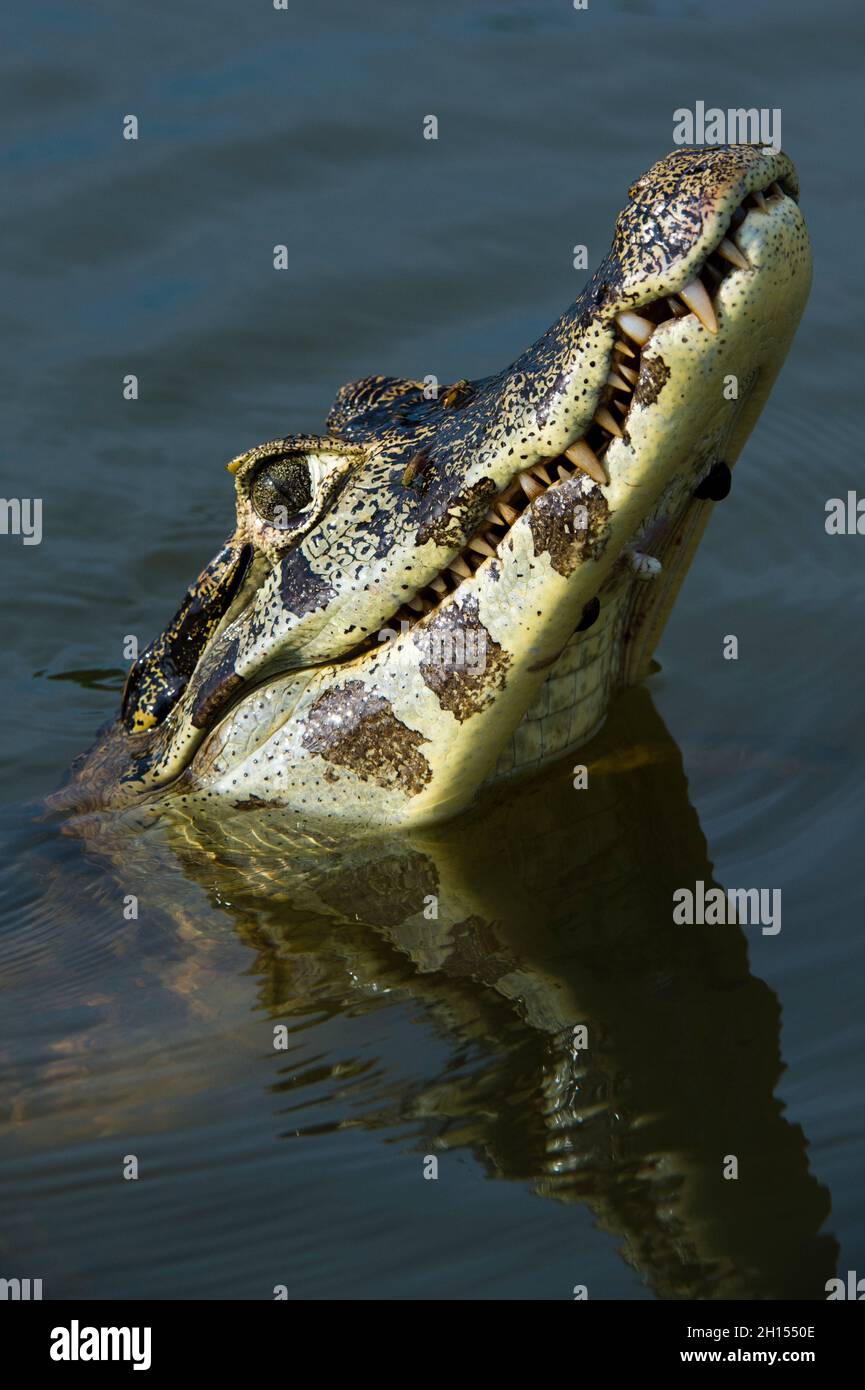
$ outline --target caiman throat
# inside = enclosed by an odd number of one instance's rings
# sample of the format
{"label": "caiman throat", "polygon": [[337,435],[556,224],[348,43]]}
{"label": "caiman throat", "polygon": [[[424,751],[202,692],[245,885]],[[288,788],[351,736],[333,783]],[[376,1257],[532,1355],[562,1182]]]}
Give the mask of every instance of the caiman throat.
{"label": "caiman throat", "polygon": [[616,692],[642,678],[713,505],[728,492],[732,468],[780,370],[808,294],[811,255],[792,162],[761,146],[676,149],[632,185],[610,251],[580,296],[539,340],[499,375],[435,390],[427,383],[376,376],[341,388],[322,436],[289,436],[257,446],[228,464],[236,485],[236,527],[187,594],[178,614],[131,668],[118,720],[105,728],[53,804],[69,808],[205,806],[221,815],[269,803],[294,814],[388,825],[429,822],[460,812],[485,781],[537,767],[583,744],[600,725]]}

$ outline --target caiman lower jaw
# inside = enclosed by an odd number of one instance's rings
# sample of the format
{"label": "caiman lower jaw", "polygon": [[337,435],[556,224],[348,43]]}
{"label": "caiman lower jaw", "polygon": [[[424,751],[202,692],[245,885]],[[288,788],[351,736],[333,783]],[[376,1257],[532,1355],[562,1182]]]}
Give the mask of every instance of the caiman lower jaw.
{"label": "caiman lower jaw", "polygon": [[714,304],[720,284],[736,270],[751,271],[750,263],[735,236],[750,211],[767,215],[778,200],[795,196],[781,181],[749,194],[733,212],[725,236],[704,261],[699,272],[676,297],[662,297],[640,306],[639,311],[624,311],[616,316],[618,335],[609,358],[606,385],[589,429],[560,455],[518,473],[494,499],[482,523],[461,552],[433,580],[418,589],[394,615],[392,622],[410,627],[435,610],[497,555],[510,530],[539,496],[582,473],[602,487],[611,482],[605,458],[613,437],[623,438],[627,430],[629,414],[641,377],[642,351],[660,323],[692,315],[713,335],[718,328]]}

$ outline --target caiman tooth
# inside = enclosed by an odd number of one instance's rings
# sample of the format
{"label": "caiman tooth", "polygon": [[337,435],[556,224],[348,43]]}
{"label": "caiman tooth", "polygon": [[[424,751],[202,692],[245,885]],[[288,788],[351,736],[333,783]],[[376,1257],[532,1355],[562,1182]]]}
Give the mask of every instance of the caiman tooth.
{"label": "caiman tooth", "polygon": [[430,581],[429,585],[438,595],[443,596],[449,592],[447,584],[440,574]]}
{"label": "caiman tooth", "polygon": [[493,506],[498,508],[509,507],[518,511],[518,515],[522,513],[526,500],[520,484],[518,476],[514,476],[503,492],[495,500]]}
{"label": "caiman tooth", "polygon": [[638,372],[622,363],[618,363],[616,368],[626,380],[633,386],[637,383],[639,376]]}
{"label": "caiman tooth", "polygon": [[418,613],[423,613],[425,610],[425,604],[419,595],[415,595],[405,601],[408,607]]}
{"label": "caiman tooth", "polygon": [[478,533],[468,541],[468,546],[477,553],[485,557],[495,556],[496,552],[486,539]]}
{"label": "caiman tooth", "polygon": [[557,466],[557,473],[560,481],[565,481],[574,475],[567,469],[563,463],[559,462]]}
{"label": "caiman tooth", "polygon": [[616,315],[616,323],[624,333],[639,345],[644,346],[654,332],[656,325],[649,320],[631,311],[623,311]]}
{"label": "caiman tooth", "polygon": [[766,199],[762,191],[754,191],[751,195],[757,207],[761,213],[769,213],[769,208]]}
{"label": "caiman tooth", "polygon": [[637,356],[633,349],[622,339],[617,339],[614,345],[614,351],[618,351],[624,355],[633,358]]}
{"label": "caiman tooth", "polygon": [[606,407],[601,406],[596,410],[594,418],[595,422],[610,433],[619,437],[623,437],[623,431],[618,423]]}
{"label": "caiman tooth", "polygon": [[717,334],[718,328],[716,316],[708,293],[698,276],[694,278],[680,293],[680,297],[687,306],[696,316],[707,330],[713,334]]}
{"label": "caiman tooth", "polygon": [[564,452],[565,457],[579,469],[587,473],[599,484],[609,484],[609,478],[603,465],[589,446],[582,439],[569,446]]}
{"label": "caiman tooth", "polygon": [[688,311],[684,306],[668,296],[666,301],[671,310],[676,317],[682,317],[687,316]]}
{"label": "caiman tooth", "polygon": [[547,487],[551,484],[551,480],[547,472],[544,463],[532,465],[530,469],[530,473]]}
{"label": "caiman tooth", "polygon": [[527,470],[518,475],[519,482],[524,492],[530,501],[541,495],[545,489]]}
{"label": "caiman tooth", "polygon": [[472,572],[463,556],[460,555],[450,562],[449,567],[450,571],[459,577],[463,579],[472,577]]}
{"label": "caiman tooth", "polygon": [[520,513],[513,507],[509,507],[507,502],[500,502],[497,497],[484,519],[484,525],[502,525],[509,528],[516,520]]}
{"label": "caiman tooth", "polygon": [[741,269],[746,269],[750,268],[750,264],[739,248],[732,241],[725,237],[721,241],[717,249],[717,254],[734,266]]}
{"label": "caiman tooth", "polygon": [[607,375],[606,384],[616,389],[620,389],[630,391],[630,387],[627,381],[615,370],[611,370]]}
{"label": "caiman tooth", "polygon": [[779,197],[785,197],[783,190],[777,182],[773,182],[769,187],[769,191],[772,196]]}

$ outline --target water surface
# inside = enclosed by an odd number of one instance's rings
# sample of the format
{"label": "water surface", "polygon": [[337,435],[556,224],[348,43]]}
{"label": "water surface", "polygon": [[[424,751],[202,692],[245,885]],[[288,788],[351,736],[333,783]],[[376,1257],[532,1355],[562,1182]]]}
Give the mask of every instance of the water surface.
{"label": "water surface", "polygon": [[[568,1298],[579,1283],[595,1298],[819,1296],[834,1270],[865,1269],[861,838],[861,538],[825,535],[824,502],[858,485],[855,299],[861,219],[859,11],[831,2],[815,17],[782,5],[621,3],[575,12],[565,3],[331,5],[287,12],[219,0],[205,7],[120,2],[19,10],[3,54],[3,493],[44,499],[43,544],[3,537],[2,1056],[3,1276],[42,1277],[47,1297],[270,1297],[277,1283],[297,1297]],[[126,633],[149,641],[232,524],[231,486],[222,464],[250,444],[289,432],[319,432],[338,385],[373,371],[446,380],[494,372],[531,342],[581,288],[571,247],[602,257],[629,182],[671,146],[674,108],[697,101],[782,109],[784,146],[797,163],[815,252],[815,289],[785,369],[709,530],[660,648],[661,674],[622,704],[589,754],[591,792],[577,799],[564,766],[456,828],[375,844],[244,844],[241,831],[205,845],[182,829],[103,850],[31,812],[118,704]],[[783,931],[671,929],[670,890],[694,880],[783,889]],[[447,906],[438,924],[415,920],[418,893],[436,883]],[[719,1176],[727,1152],[741,1156],[738,1186]],[[595,1048],[575,1054],[572,1029],[586,1023]],[[739,635],[739,662],[721,660],[724,634]],[[290,270],[272,271],[274,244],[289,246]],[[140,140],[121,140],[125,114],[139,116]],[[421,139],[425,114],[439,116],[439,140]],[[126,374],[139,376],[140,400],[122,400]],[[122,1181],[124,1156],[138,1156],[139,1181]],[[123,919],[125,894],[139,896],[138,921]],[[438,1181],[423,1180],[425,1155],[438,1158]]]}

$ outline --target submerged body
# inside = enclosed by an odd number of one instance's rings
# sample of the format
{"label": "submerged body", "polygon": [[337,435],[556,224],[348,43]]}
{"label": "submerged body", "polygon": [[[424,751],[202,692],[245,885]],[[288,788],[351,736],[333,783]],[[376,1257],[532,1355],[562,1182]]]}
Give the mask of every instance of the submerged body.
{"label": "submerged body", "polygon": [[609,254],[573,307],[507,370],[480,383],[461,382],[433,396],[422,383],[375,376],[340,390],[324,437],[291,436],[259,446],[231,463],[237,490],[237,529],[189,592],[175,620],[130,671],[120,719],[105,729],[55,804],[81,808],[127,806],[217,813],[267,805],[302,814],[391,826],[428,823],[462,811],[485,781],[537,766],[583,744],[603,720],[615,693],[642,677],[707,520],[780,369],[808,295],[810,254],[794,170],[787,157],[755,146],[674,151],[633,185]]}

